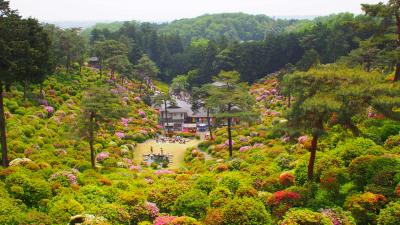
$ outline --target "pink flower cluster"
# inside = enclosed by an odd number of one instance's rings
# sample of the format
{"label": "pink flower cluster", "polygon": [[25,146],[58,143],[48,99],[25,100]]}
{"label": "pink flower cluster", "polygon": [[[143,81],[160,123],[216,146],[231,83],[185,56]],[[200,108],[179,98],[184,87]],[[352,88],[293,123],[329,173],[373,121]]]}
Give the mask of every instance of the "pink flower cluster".
{"label": "pink flower cluster", "polygon": [[142,110],[140,110],[139,109],[138,114],[144,118],[145,116],[146,118],[146,113]]}
{"label": "pink flower cluster", "polygon": [[146,201],[145,206],[145,207],[149,212],[149,213],[152,218],[156,218],[159,214],[159,210],[156,204],[151,202]]}
{"label": "pink flower cluster", "polygon": [[140,102],[141,100],[141,98],[137,96],[137,97],[134,98],[135,103],[136,102]]}
{"label": "pink flower cluster", "polygon": [[70,184],[77,184],[77,176],[78,172],[75,170],[71,171],[73,172],[67,171],[61,171],[56,173],[52,175],[51,174],[50,180],[53,180],[60,176],[65,177],[67,178]]}
{"label": "pink flower cluster", "polygon": [[131,121],[132,123],[132,118],[121,118],[121,124],[122,122],[123,126],[128,127],[128,125]]}
{"label": "pink flower cluster", "polygon": [[169,225],[178,217],[174,216],[160,216],[159,218],[158,216],[154,222],[154,225]]}
{"label": "pink flower cluster", "polygon": [[54,112],[54,108],[51,106],[46,106],[44,107],[46,111],[47,111],[49,115],[52,115]]}
{"label": "pink flower cluster", "polygon": [[109,153],[107,152],[102,152],[98,154],[96,158],[97,161],[100,162],[108,158],[109,158]]}
{"label": "pink flower cluster", "polygon": [[141,167],[139,166],[131,165],[129,168],[129,170],[137,172],[140,172],[141,171]]}
{"label": "pink flower cluster", "polygon": [[38,102],[40,105],[47,106],[49,105],[47,100],[43,99],[39,99]]}
{"label": "pink flower cluster", "polygon": [[368,118],[375,118],[376,116],[376,114],[372,108],[368,108]]}
{"label": "pink flower cluster", "polygon": [[253,147],[249,146],[244,146],[240,148],[239,151],[241,152],[245,152],[251,149]]}
{"label": "pink flower cluster", "polygon": [[[226,140],[224,144],[225,146],[229,146],[229,140]],[[232,140],[232,144],[233,146],[235,142],[233,141],[235,140]]]}
{"label": "pink flower cluster", "polygon": [[288,136],[284,136],[281,138],[282,142],[286,143],[290,141],[290,137]]}
{"label": "pink flower cluster", "polygon": [[148,135],[148,132],[147,131],[142,129],[141,131],[140,129],[140,133],[142,133],[144,135]]}
{"label": "pink flower cluster", "polygon": [[174,174],[175,174],[175,171],[169,170],[158,170],[154,172],[156,173],[155,174],[159,176],[163,175]]}
{"label": "pink flower cluster", "polygon": [[258,147],[262,147],[265,146],[261,143],[255,143],[253,146],[253,147],[258,148]]}
{"label": "pink flower cluster", "polygon": [[342,218],[336,213],[334,209],[322,209],[321,211],[322,215],[330,219],[333,224],[336,225],[340,225],[344,224],[344,221],[342,221]]}
{"label": "pink flower cluster", "polygon": [[116,132],[115,134],[118,138],[123,139],[125,137],[125,133],[121,132]]}
{"label": "pink flower cluster", "polygon": [[298,143],[301,144],[305,144],[307,142],[308,138],[305,134],[304,136],[300,136],[298,139]]}
{"label": "pink flower cluster", "polygon": [[124,161],[129,164],[132,164],[133,163],[131,159],[125,158],[123,158],[123,162]]}
{"label": "pink flower cluster", "polygon": [[248,139],[245,137],[240,137],[239,140],[241,142],[248,142]]}

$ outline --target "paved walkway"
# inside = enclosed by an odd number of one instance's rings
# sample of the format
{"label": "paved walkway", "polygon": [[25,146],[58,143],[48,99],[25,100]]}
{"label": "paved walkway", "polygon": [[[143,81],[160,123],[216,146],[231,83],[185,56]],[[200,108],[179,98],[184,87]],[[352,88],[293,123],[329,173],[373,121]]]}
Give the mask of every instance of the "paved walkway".
{"label": "paved walkway", "polygon": [[163,152],[166,154],[171,154],[173,155],[172,159],[172,163],[169,166],[169,168],[178,168],[183,165],[184,161],[184,155],[187,148],[191,147],[195,147],[201,142],[198,140],[192,140],[186,143],[187,144],[171,143],[164,143],[158,142],[157,144],[154,138],[143,143],[137,145],[134,152],[134,161],[138,163],[142,162],[143,160],[143,154],[149,154],[150,152],[151,147],[153,147],[154,154],[155,153],[160,153],[161,146],[163,148]]}

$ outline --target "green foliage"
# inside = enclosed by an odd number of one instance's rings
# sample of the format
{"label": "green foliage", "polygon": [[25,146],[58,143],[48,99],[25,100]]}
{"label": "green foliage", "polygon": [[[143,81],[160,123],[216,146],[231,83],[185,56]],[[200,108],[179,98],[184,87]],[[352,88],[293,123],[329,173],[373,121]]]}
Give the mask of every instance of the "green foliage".
{"label": "green foliage", "polygon": [[197,189],[205,191],[208,195],[211,191],[213,191],[217,184],[217,182],[214,176],[210,174],[211,175],[206,175],[202,176],[196,180],[196,182],[195,186]]}
{"label": "green foliage", "polygon": [[184,194],[179,196],[176,200],[173,207],[174,209],[174,213],[178,215],[188,216],[199,219],[204,218],[205,214],[206,216],[206,211],[210,204],[210,202],[206,193],[200,190],[194,189]]}
{"label": "green foliage", "polygon": [[223,224],[241,225],[260,224],[272,224],[271,215],[267,211],[262,203],[258,200],[252,198],[248,198],[235,198],[230,201],[224,206],[222,210],[223,214]]}
{"label": "green foliage", "polygon": [[400,176],[399,172],[400,166],[400,161],[399,157],[383,156],[362,156],[353,160],[349,167],[350,174],[352,178],[359,187],[360,189],[365,186],[373,192],[382,193],[386,195],[392,195],[394,189],[396,185],[400,180]]}
{"label": "green foliage", "polygon": [[40,201],[51,198],[51,192],[49,184],[45,180],[38,178],[33,178],[22,172],[18,172],[11,175],[6,178],[5,183],[8,191],[14,198],[22,200],[26,205],[31,206],[36,206],[44,204]]}
{"label": "green foliage", "polygon": [[325,217],[320,213],[311,211],[312,210],[304,209],[296,209],[288,211],[281,222],[280,220],[280,224],[286,225],[298,225],[302,224],[319,225],[331,225],[333,224],[329,219]]}
{"label": "green foliage", "polygon": [[389,203],[385,208],[381,210],[377,219],[377,224],[380,225],[394,225],[398,223],[399,220],[400,222],[400,203],[392,202],[394,203]]}
{"label": "green foliage", "polygon": [[352,139],[347,141],[343,143],[339,143],[334,152],[336,154],[345,162],[345,165],[349,165],[352,160],[360,156],[365,155],[381,155],[384,153],[384,149],[380,146],[376,145],[372,140],[363,138],[359,137],[361,138]]}
{"label": "green foliage", "polygon": [[72,196],[66,195],[62,197],[61,198],[52,200],[49,204],[50,204],[49,210],[49,214],[52,218],[53,222],[59,224],[69,222],[70,218],[83,212],[85,210],[84,209],[81,204],[78,203]]}

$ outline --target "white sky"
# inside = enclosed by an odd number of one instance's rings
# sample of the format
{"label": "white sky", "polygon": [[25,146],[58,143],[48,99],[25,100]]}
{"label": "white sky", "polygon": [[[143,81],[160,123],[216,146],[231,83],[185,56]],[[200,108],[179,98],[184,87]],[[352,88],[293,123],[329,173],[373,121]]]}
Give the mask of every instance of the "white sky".
{"label": "white sky", "polygon": [[252,14],[265,14],[269,16],[307,16],[326,15],[334,13],[343,12],[361,13],[360,3],[376,3],[381,1],[386,2],[388,0],[10,0],[11,8],[19,10],[20,14],[26,17],[32,16],[42,21],[100,21],[133,20],[156,22],[170,21],[175,19],[195,17],[207,13],[236,12],[242,12]]}

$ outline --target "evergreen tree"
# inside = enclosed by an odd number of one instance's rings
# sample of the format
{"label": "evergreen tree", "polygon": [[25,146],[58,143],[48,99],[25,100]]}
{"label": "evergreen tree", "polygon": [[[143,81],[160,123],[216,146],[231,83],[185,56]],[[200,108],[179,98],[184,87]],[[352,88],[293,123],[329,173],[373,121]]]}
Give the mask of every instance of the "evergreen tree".
{"label": "evergreen tree", "polygon": [[22,82],[24,85],[24,96],[26,96],[29,82],[42,82],[44,78],[51,70],[49,59],[49,52],[50,42],[47,35],[36,19],[23,19],[8,7],[8,2],[0,1],[0,33],[2,34],[0,37],[0,121],[2,154],[2,162],[3,166],[8,166],[6,131],[6,120],[4,110],[3,99],[4,95],[3,90],[4,85],[10,84],[12,82]]}
{"label": "evergreen tree", "polygon": [[380,18],[380,29],[372,36],[371,40],[377,46],[381,49],[381,56],[387,59],[387,63],[389,68],[395,67],[394,83],[400,79],[400,55],[399,51],[400,45],[400,0],[389,0],[387,4],[382,3],[374,4],[376,5],[363,4],[362,7],[366,14],[370,16]]}
{"label": "evergreen tree", "polygon": [[120,42],[113,40],[104,40],[106,41],[101,41],[94,43],[93,48],[93,53],[99,58],[100,70],[100,76],[102,75],[103,67],[105,66],[105,62],[110,58],[120,55],[126,55],[128,54],[127,50],[127,46]]}
{"label": "evergreen tree", "polygon": [[283,85],[292,88],[291,93],[296,100],[287,116],[289,129],[294,129],[311,133],[312,137],[310,152],[310,156],[308,168],[308,177],[309,181],[312,181],[314,177],[314,165],[317,149],[318,139],[325,130],[324,125],[331,115],[339,109],[339,104],[332,96],[323,91],[328,88],[330,89],[334,87],[327,85],[330,82],[338,84],[335,79],[337,77],[332,77],[318,70],[311,70],[308,72],[296,72],[290,75]]}
{"label": "evergreen tree", "polygon": [[95,169],[95,152],[94,145],[96,134],[99,129],[102,122],[107,122],[120,118],[126,114],[126,110],[123,109],[117,96],[113,95],[110,90],[110,87],[106,85],[98,85],[89,87],[83,95],[81,102],[81,111],[79,123],[79,129],[82,134],[84,138],[88,140],[90,146],[91,162],[92,168]]}
{"label": "evergreen tree", "polygon": [[232,159],[233,154],[232,133],[232,123],[234,118],[245,120],[253,117],[257,115],[253,111],[253,106],[255,105],[255,101],[253,97],[248,93],[248,85],[245,83],[240,83],[240,74],[236,71],[222,71],[213,79],[216,85],[209,86],[208,91],[209,96],[205,101],[207,106],[213,109],[216,113],[216,118],[226,119],[227,123],[227,128],[229,147],[229,155]]}

